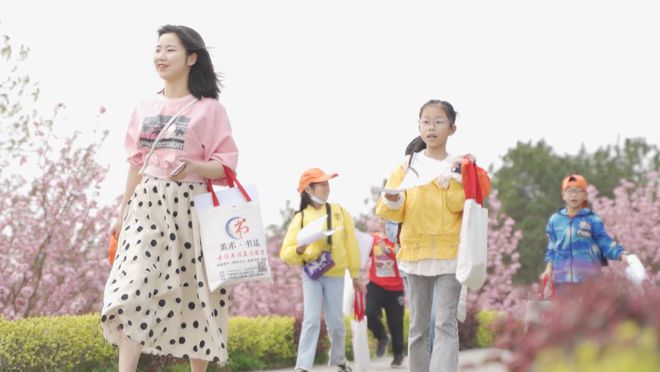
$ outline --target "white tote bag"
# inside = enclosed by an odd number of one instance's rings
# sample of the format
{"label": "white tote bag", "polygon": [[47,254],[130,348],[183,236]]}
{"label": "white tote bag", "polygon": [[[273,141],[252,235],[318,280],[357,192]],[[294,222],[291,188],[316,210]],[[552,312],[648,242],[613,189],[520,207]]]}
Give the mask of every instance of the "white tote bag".
{"label": "white tote bag", "polygon": [[[221,286],[226,286],[248,281],[272,281],[265,235],[258,202],[251,197],[235,177],[232,170],[225,166],[225,172],[230,188],[225,190],[214,191],[210,181],[208,181],[209,193],[195,196],[195,207],[207,278],[210,289],[214,290]],[[212,199],[213,207],[205,207],[204,200]],[[240,192],[239,198],[234,183]],[[256,195],[256,190],[251,186],[252,191]]]}
{"label": "white tote bag", "polygon": [[477,177],[476,164],[470,163],[464,167],[464,181],[463,185],[466,196],[461,227],[457,261],[456,277],[459,282],[472,289],[480,289],[486,280],[487,252],[488,210],[482,206],[483,199],[479,184]]}
{"label": "white tote bag", "polygon": [[[552,309],[554,305],[548,298],[555,296],[555,290],[554,283],[546,277],[543,281],[541,287],[540,292],[537,297],[527,300],[523,322],[524,326],[524,330],[526,333],[528,329],[532,324],[543,325],[544,323],[544,313]],[[546,287],[549,282],[550,294],[546,296]]]}
{"label": "white tote bag", "polygon": [[[374,240],[374,236],[356,229],[355,231],[360,250],[360,268],[363,269],[367,267]],[[354,313],[354,288],[352,279],[348,271],[346,271],[344,283],[343,306],[343,312],[345,316],[352,316]]]}
{"label": "white tote bag", "polygon": [[367,328],[367,319],[364,314],[365,310],[364,299],[365,294],[361,291],[355,293],[354,307],[355,311],[355,317],[351,321],[352,342],[355,365],[355,372],[363,372],[368,370],[370,363],[370,358]]}

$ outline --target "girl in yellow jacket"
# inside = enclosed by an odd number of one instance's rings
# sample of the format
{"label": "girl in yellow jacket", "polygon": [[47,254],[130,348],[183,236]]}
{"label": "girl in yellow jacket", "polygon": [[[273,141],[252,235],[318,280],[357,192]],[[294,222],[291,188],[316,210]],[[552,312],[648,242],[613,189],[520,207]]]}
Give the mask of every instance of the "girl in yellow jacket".
{"label": "girl in yellow jacket", "polygon": [[[452,156],[446,150],[447,139],[457,130],[455,124],[456,112],[447,101],[430,100],[421,107],[419,115],[419,135],[408,147],[405,153],[409,155],[403,165],[396,168],[387,181],[386,189],[408,188],[404,191],[383,194],[377,203],[376,212],[379,216],[402,224],[400,235],[400,250],[397,256],[400,270],[407,273],[410,291],[409,371],[421,372],[434,371],[452,372],[457,370],[459,345],[458,336],[457,309],[461,287],[455,276],[457,252],[465,198],[459,171],[463,158],[474,160],[472,156]],[[435,335],[431,355],[429,359],[429,329],[432,301],[436,296],[436,310]],[[408,179],[417,179],[416,183],[410,184]]]}
{"label": "girl in yellow jacket", "polygon": [[[338,204],[327,204],[329,192],[329,180],[337,176],[337,174],[326,174],[318,168],[312,168],[304,172],[300,179],[298,190],[301,196],[300,208],[290,223],[280,251],[280,258],[288,264],[301,266],[308,262],[316,260],[324,251],[328,250],[335,264],[331,269],[317,279],[313,279],[303,270],[302,279],[304,303],[304,315],[296,362],[296,372],[310,371],[313,365],[320,328],[321,311],[323,310],[331,342],[329,365],[336,365],[339,371],[351,371],[345,359],[345,332],[342,309],[345,270],[349,270],[355,289],[360,289],[359,277],[360,259],[358,243],[352,218],[348,212]],[[298,244],[297,238],[301,228],[322,217],[327,228],[334,229],[341,228],[331,236],[306,245]]]}

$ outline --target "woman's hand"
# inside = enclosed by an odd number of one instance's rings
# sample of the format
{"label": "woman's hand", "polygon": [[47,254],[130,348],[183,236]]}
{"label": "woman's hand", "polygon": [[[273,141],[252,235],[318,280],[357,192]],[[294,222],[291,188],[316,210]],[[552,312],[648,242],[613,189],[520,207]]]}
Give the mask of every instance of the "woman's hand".
{"label": "woman's hand", "polygon": [[551,266],[546,267],[546,269],[539,277],[543,282],[547,276],[548,280],[551,280],[552,276],[552,271],[553,271]]}
{"label": "woman's hand", "polygon": [[476,162],[476,157],[472,154],[468,153],[468,154],[463,155],[455,158],[453,165],[453,167],[459,167],[461,166],[463,161],[466,160],[470,161],[471,162]]}
{"label": "woman's hand", "polygon": [[353,287],[356,292],[359,292],[357,291],[364,293],[364,288],[359,278],[354,278],[353,281]]}
{"label": "woman's hand", "polygon": [[115,222],[112,226],[109,232],[111,236],[114,236],[116,240],[117,239],[119,238],[119,234],[123,225],[122,218],[117,218]]}
{"label": "woman's hand", "polygon": [[627,252],[623,252],[621,255],[621,261],[624,263],[628,264],[628,254]]}
{"label": "woman's hand", "polygon": [[394,194],[391,194],[385,193],[384,196],[387,200],[391,202],[395,202],[399,200],[400,199],[400,195],[398,193]]}
{"label": "woman's hand", "polygon": [[176,175],[168,177],[173,181],[179,181],[183,180],[187,177],[192,174],[198,174],[197,167],[198,169],[198,163],[189,159],[185,158],[179,158],[178,161],[177,168],[181,163],[185,164],[184,169]]}
{"label": "woman's hand", "polygon": [[304,245],[296,247],[296,252],[298,255],[302,255],[305,251],[305,250],[309,245],[307,244],[305,245]]}

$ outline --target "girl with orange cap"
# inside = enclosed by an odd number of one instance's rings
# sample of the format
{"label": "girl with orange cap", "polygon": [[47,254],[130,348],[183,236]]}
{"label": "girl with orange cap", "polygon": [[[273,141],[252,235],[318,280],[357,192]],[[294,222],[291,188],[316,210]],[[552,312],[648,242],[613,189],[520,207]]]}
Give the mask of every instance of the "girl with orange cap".
{"label": "girl with orange cap", "polygon": [[[342,305],[345,270],[349,270],[355,289],[359,290],[361,286],[359,282],[360,254],[355,229],[351,215],[339,204],[327,202],[330,190],[329,180],[336,177],[337,173],[327,174],[317,167],[305,171],[300,178],[298,189],[301,197],[300,207],[290,223],[280,251],[280,258],[288,264],[300,266],[318,259],[325,251],[329,251],[335,265],[318,278],[313,279],[304,270],[301,274],[303,287],[304,309],[302,329],[299,342],[295,371],[302,372],[312,370],[320,328],[321,311],[323,311],[331,343],[329,365],[336,365],[340,372],[352,371],[345,358],[345,330],[342,311]],[[326,219],[326,230],[340,229],[332,235],[309,244],[298,244],[298,234],[305,226],[320,218]]]}

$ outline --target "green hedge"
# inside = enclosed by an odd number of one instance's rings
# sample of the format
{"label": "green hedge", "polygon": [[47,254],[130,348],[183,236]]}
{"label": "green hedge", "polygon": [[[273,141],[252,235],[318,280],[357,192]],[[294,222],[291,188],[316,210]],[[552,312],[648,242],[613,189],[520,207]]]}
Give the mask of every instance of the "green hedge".
{"label": "green hedge", "polygon": [[80,316],[39,317],[10,321],[0,318],[0,370],[5,371],[52,371],[84,371],[108,369],[112,367],[116,358],[115,350],[103,337],[98,315],[91,314]]}
{"label": "green hedge", "polygon": [[229,321],[229,366],[231,370],[273,368],[291,366],[295,363],[297,348],[297,343],[294,339],[294,317],[257,317],[253,318],[243,317],[232,317]]}
{"label": "green hedge", "polygon": [[484,348],[492,346],[495,340],[495,335],[494,326],[496,321],[502,318],[505,314],[501,312],[488,310],[482,310],[475,315],[479,325],[477,330],[476,339],[476,343],[479,347]]}
{"label": "green hedge", "polygon": [[[109,371],[116,370],[117,350],[103,339],[98,313],[79,316],[37,317],[11,321],[0,318],[0,371]],[[234,371],[287,367],[295,364],[297,345],[297,341],[294,336],[294,317],[232,317],[229,321],[229,360],[226,368],[220,368],[214,365],[210,366],[209,371],[229,370]],[[142,355],[140,369],[167,364],[166,371],[187,370],[187,361]],[[496,313],[483,312],[477,316],[479,321],[478,339],[480,346],[489,346],[493,339],[489,324],[497,317]],[[351,336],[350,318],[345,318],[347,357],[353,359]],[[326,354],[329,343],[325,337],[321,342],[322,355],[317,355],[317,361],[327,361]],[[404,342],[407,343],[408,323],[408,311],[404,318]],[[375,349],[376,341],[369,332],[370,346],[373,355]]]}

